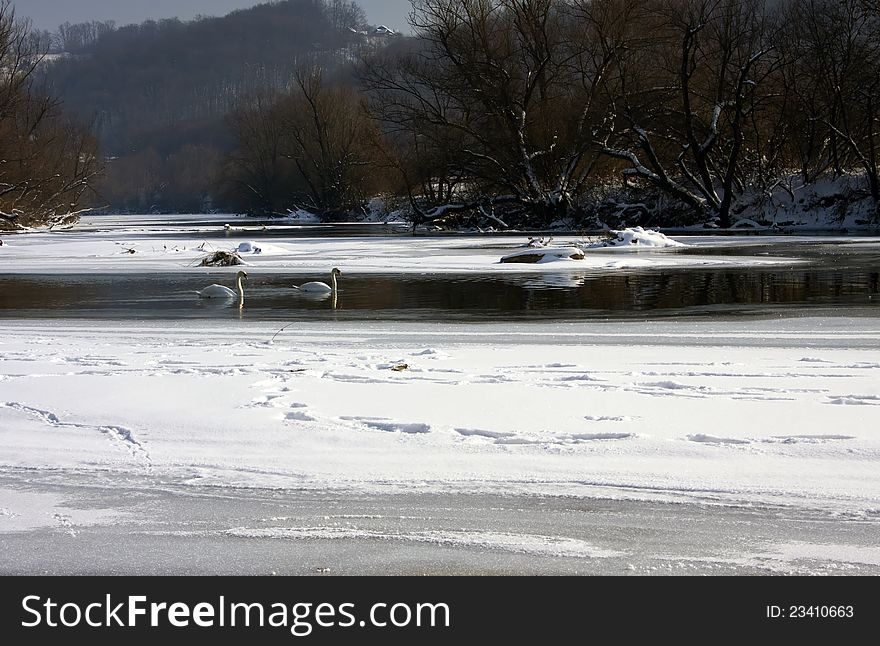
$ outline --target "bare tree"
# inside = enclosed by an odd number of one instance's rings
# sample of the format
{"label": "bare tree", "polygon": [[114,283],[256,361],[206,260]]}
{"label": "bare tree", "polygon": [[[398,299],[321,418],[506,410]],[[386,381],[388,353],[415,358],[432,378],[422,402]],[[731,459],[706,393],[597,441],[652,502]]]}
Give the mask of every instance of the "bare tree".
{"label": "bare tree", "polygon": [[57,32],[57,36],[61,49],[68,52],[77,52],[90,46],[100,38],[116,30],[115,21],[92,21],[73,24],[66,22],[60,25]]}
{"label": "bare tree", "polygon": [[371,145],[376,139],[375,126],[361,104],[361,99],[353,88],[327,82],[320,66],[302,65],[293,73],[293,88],[287,93],[264,92],[233,114],[231,122],[238,144],[228,161],[225,182],[232,188],[233,204],[241,204],[246,210],[267,214],[279,214],[295,208],[307,208],[325,215],[350,211],[362,205],[375,181],[376,171],[371,159]]}
{"label": "bare tree", "polygon": [[366,198],[365,189],[373,172],[368,146],[375,138],[373,124],[363,107],[355,90],[350,87],[328,84],[320,67],[312,65],[299,67],[294,74],[295,87],[292,93],[278,105],[282,120],[283,138],[282,155],[293,162],[306,189],[299,195],[307,200],[305,205],[321,212],[352,210]]}
{"label": "bare tree", "polygon": [[880,11],[874,3],[857,0],[793,0],[789,6],[790,24],[800,26],[800,33],[792,52],[793,64],[798,72],[790,79],[799,97],[805,98],[800,107],[804,114],[802,120],[809,121],[811,134],[822,143],[808,160],[819,172],[830,166],[837,175],[854,165],[864,172],[878,219],[880,216],[880,177],[877,172],[880,161]]}
{"label": "bare tree", "polygon": [[[597,88],[615,53],[593,34],[593,25],[578,24],[571,11],[571,3],[560,0],[416,0],[411,22],[419,37],[419,46],[392,58],[385,56],[366,62],[363,75],[373,110],[386,129],[414,150],[454,150],[454,159],[447,154],[433,179],[414,172],[420,184],[457,185],[456,203],[412,203],[420,220],[436,219],[456,210],[481,209],[489,217],[493,207],[506,204],[508,217],[527,216],[545,224],[570,212],[576,193],[582,188],[595,162],[593,135],[598,111]],[[448,198],[450,192],[440,190],[435,197]]]}
{"label": "bare tree", "polygon": [[46,52],[34,50],[29,22],[16,20],[10,0],[0,0],[0,226],[17,228],[41,224],[52,226],[74,222],[82,211],[81,200],[100,171],[96,142],[86,128],[81,127],[65,118],[57,101],[37,91],[34,85],[34,73]]}
{"label": "bare tree", "polygon": [[731,226],[730,210],[735,195],[742,192],[747,176],[743,164],[747,157],[744,146],[755,117],[770,91],[768,80],[780,65],[774,50],[770,14],[762,0],[661,0],[646,7],[641,25],[655,36],[633,56],[623,60],[610,100],[615,107],[615,125],[602,141],[603,153],[629,163],[625,174],[655,186],[691,206],[698,214],[716,215],[722,228]]}
{"label": "bare tree", "polygon": [[34,44],[29,24],[25,21],[16,20],[11,0],[0,0],[0,119],[8,119],[14,114],[27,92],[34,73],[42,58],[41,52],[32,48]]}
{"label": "bare tree", "polygon": [[333,27],[338,30],[355,29],[362,28],[366,25],[367,19],[365,12],[358,4],[350,0],[325,0],[325,11]]}
{"label": "bare tree", "polygon": [[277,94],[269,92],[256,93],[250,103],[234,111],[229,119],[237,144],[235,150],[229,155],[224,172],[224,183],[227,187],[227,199],[236,208],[259,214],[283,214],[288,196],[286,189],[292,180],[289,164],[282,154],[283,123],[276,108]]}

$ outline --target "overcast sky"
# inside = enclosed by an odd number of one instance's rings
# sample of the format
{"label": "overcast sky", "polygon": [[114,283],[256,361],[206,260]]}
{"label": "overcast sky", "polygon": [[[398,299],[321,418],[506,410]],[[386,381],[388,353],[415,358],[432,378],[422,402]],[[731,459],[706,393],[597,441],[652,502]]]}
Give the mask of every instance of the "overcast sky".
{"label": "overcast sky", "polygon": [[[261,4],[261,0],[13,0],[17,16],[31,18],[37,28],[55,31],[59,25],[65,22],[80,22],[92,20],[114,20],[120,25],[141,22],[145,20],[175,17],[186,20],[199,14],[215,16],[221,16],[235,9]],[[409,0],[357,0],[365,10],[371,24],[384,24],[398,30],[408,30],[406,19],[410,9]]]}

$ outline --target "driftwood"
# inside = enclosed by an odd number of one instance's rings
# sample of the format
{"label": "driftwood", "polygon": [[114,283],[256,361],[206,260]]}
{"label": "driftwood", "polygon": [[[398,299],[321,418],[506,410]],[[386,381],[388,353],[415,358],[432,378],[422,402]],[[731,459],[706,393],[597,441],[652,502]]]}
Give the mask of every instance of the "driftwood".
{"label": "driftwood", "polygon": [[222,266],[233,266],[246,264],[237,252],[232,252],[221,250],[213,252],[201,260],[199,266],[207,267]]}

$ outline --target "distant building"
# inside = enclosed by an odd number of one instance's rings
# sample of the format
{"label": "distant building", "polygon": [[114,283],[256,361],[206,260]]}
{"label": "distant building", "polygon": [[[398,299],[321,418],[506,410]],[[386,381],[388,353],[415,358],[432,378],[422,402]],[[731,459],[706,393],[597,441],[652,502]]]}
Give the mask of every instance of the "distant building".
{"label": "distant building", "polygon": [[365,42],[376,44],[384,43],[387,38],[398,36],[398,32],[384,25],[368,26],[362,29],[348,28],[349,32],[365,37]]}

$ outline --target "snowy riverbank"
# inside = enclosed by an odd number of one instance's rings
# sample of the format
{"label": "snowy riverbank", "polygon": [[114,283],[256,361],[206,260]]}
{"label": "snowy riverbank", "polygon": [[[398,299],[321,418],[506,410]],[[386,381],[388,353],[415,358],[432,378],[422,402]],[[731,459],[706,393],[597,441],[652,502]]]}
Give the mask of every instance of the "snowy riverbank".
{"label": "snowy riverbank", "polygon": [[2,468],[130,472],[200,486],[276,488],[348,488],[378,492],[453,490],[756,504],[787,504],[871,517],[880,507],[878,412],[880,408],[880,332],[874,318],[773,321],[733,324],[619,324],[461,325],[366,323],[291,327],[270,344],[275,329],[268,325],[115,325],[113,330],[75,323],[7,322],[0,348],[0,425],[4,449]]}
{"label": "snowy riverbank", "polygon": [[[580,248],[585,258],[573,261],[561,253],[555,262],[503,264],[501,257],[528,250],[528,236],[415,237],[404,235],[345,237],[317,237],[320,231],[309,237],[309,229],[282,224],[266,227],[235,223],[226,231],[220,218],[189,226],[166,227],[153,220],[131,216],[91,216],[74,230],[20,234],[6,237],[0,255],[4,271],[11,274],[122,273],[206,271],[196,265],[213,251],[238,252],[249,273],[328,273],[334,265],[345,272],[414,274],[421,273],[508,273],[570,271],[613,271],[622,269],[723,267],[738,268],[792,265],[797,260],[745,254],[734,256],[711,253],[712,249],[775,242],[775,238],[691,236],[681,241],[628,230],[616,238],[623,243],[610,247],[606,239],[564,235],[553,239],[552,248]],[[706,248],[698,255],[677,253],[689,247]],[[811,238],[784,237],[785,242],[793,243]],[[858,238],[858,243],[875,242],[877,238]],[[830,237],[825,241],[847,240]]]}
{"label": "snowy riverbank", "polygon": [[0,347],[0,533],[6,549],[0,565],[2,572],[109,573],[361,573],[874,573],[880,570],[880,550],[874,541],[880,508],[878,412],[880,408],[880,331],[874,318],[805,318],[784,321],[604,324],[596,323],[445,325],[383,322],[293,326],[271,343],[273,324],[115,323],[113,330],[83,322],[6,321]]}

